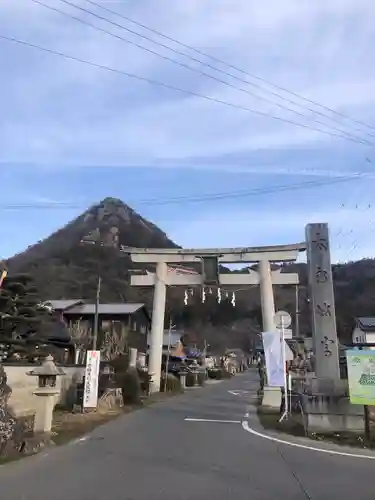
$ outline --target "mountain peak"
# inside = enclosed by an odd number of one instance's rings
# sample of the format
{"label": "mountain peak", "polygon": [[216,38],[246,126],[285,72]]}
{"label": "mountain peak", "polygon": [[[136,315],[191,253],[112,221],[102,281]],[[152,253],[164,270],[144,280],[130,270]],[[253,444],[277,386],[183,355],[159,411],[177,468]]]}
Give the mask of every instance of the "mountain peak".
{"label": "mountain peak", "polygon": [[[150,246],[151,242],[147,234],[152,238],[157,235],[162,247],[171,243],[166,234],[155,225],[144,218],[121,200],[116,198],[108,197],[97,204],[88,209],[81,217],[84,232],[81,238],[87,241],[99,243],[104,246],[113,246],[118,247],[119,245],[134,246]],[[138,239],[141,233],[147,239],[142,243],[143,238]],[[134,244],[129,244],[131,240]]]}
{"label": "mountain peak", "polygon": [[116,207],[117,206],[125,207],[131,210],[132,210],[129,206],[120,199],[118,198],[110,197],[106,197],[98,203],[97,202],[96,206],[100,206],[103,205]]}
{"label": "mountain peak", "polygon": [[17,268],[36,259],[47,259],[52,256],[59,256],[85,243],[96,244],[100,246],[115,248],[119,249],[121,245],[132,247],[147,248],[175,248],[176,246],[161,229],[151,222],[144,218],[119,198],[107,197],[88,209],[82,214],[62,228],[47,238],[30,247],[24,252],[18,254],[7,262]]}

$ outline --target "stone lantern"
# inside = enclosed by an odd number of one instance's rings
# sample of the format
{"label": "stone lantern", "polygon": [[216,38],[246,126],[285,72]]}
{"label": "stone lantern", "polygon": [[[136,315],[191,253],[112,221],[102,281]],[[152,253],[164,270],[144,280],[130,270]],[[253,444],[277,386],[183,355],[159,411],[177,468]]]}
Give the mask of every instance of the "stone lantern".
{"label": "stone lantern", "polygon": [[38,387],[33,394],[38,397],[37,406],[34,424],[34,433],[48,433],[51,431],[53,414],[56,396],[61,392],[57,387],[57,377],[66,374],[63,370],[56,366],[53,358],[50,354],[43,362],[41,366],[36,367],[33,371],[29,372],[28,375],[38,377]]}

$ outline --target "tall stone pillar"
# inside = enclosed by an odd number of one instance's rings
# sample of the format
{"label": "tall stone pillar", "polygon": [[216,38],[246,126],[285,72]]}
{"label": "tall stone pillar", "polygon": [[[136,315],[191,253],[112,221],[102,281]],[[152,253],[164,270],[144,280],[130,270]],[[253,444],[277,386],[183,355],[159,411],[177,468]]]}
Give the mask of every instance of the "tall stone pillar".
{"label": "tall stone pillar", "polygon": [[167,264],[163,262],[158,262],[156,270],[153,303],[153,307],[151,331],[149,367],[149,373],[152,377],[150,387],[150,392],[160,392],[160,386],[162,353],[164,326],[166,295]]}
{"label": "tall stone pillar", "polygon": [[339,361],[339,351],[336,324],[332,271],[331,262],[328,223],[315,223],[306,225],[307,260],[308,268],[311,314],[312,314],[313,339],[313,343],[316,361],[315,362],[315,371],[316,377],[333,381],[340,378]]}
{"label": "tall stone pillar", "polygon": [[[260,292],[262,316],[263,327],[263,331],[268,332],[275,332],[275,335],[279,335],[276,329],[274,320],[275,312],[274,297],[270,264],[268,260],[261,260],[259,263],[260,285]],[[279,411],[282,400],[281,389],[277,387],[270,387],[266,385],[263,388],[262,406],[269,409],[267,410]]]}
{"label": "tall stone pillar", "polygon": [[268,260],[261,260],[259,263],[260,285],[260,289],[261,307],[262,313],[263,331],[276,331],[274,320],[275,312],[274,298],[272,280],[270,264]]}

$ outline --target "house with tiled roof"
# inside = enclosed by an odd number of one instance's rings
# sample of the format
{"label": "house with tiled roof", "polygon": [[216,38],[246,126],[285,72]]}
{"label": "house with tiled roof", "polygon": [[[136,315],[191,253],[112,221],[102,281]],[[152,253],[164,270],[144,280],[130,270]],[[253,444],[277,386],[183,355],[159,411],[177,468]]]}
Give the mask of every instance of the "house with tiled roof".
{"label": "house with tiled roof", "polygon": [[[103,333],[113,330],[127,336],[127,343],[129,347],[137,348],[139,352],[146,352],[147,348],[147,336],[151,327],[151,318],[144,303],[125,303],[100,303],[98,308],[99,328],[99,333]],[[44,303],[56,314],[58,319],[63,320],[69,326],[78,322],[90,329],[93,329],[96,307],[94,303],[89,303],[83,299],[65,299],[61,300],[49,300]]]}
{"label": "house with tiled roof", "polygon": [[[352,340],[353,344],[373,344],[375,347],[375,317],[357,317],[356,320],[356,324],[352,334]],[[374,346],[369,348],[375,348]]]}

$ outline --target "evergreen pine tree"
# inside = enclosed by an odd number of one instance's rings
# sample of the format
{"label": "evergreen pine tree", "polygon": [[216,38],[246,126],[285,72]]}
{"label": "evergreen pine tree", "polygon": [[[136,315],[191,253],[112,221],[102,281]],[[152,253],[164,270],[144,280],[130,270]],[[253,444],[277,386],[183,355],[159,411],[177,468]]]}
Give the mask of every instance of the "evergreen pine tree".
{"label": "evergreen pine tree", "polygon": [[29,353],[35,350],[35,346],[43,339],[41,328],[43,319],[46,315],[46,311],[39,300],[36,287],[33,285],[31,276],[24,274],[8,275],[4,281],[0,290],[0,355],[3,359],[10,359],[18,353],[18,358],[23,358]]}

